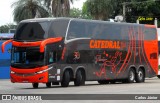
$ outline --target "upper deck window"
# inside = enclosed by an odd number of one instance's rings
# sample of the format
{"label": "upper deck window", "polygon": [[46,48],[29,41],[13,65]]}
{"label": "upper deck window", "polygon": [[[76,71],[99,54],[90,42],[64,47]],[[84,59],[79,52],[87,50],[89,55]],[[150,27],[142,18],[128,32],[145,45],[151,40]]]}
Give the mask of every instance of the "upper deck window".
{"label": "upper deck window", "polygon": [[68,41],[69,39],[80,38],[85,38],[90,37],[90,34],[88,34],[88,28],[89,30],[88,26],[89,27],[86,22],[80,21],[71,21],[70,24],[67,36]]}
{"label": "upper deck window", "polygon": [[116,40],[128,40],[128,35],[127,26],[125,26],[118,24],[109,23],[105,22],[97,22],[81,21],[71,21],[67,36],[67,40],[77,38],[86,38],[97,39]]}
{"label": "upper deck window", "polygon": [[65,37],[68,25],[69,21],[70,20],[67,20],[63,19],[65,20],[61,19],[60,20],[56,20],[52,22],[50,27],[49,28],[48,37],[52,37],[50,38],[57,37]]}
{"label": "upper deck window", "polygon": [[145,28],[144,33],[144,39],[147,40],[156,40],[157,37],[156,28]]}
{"label": "upper deck window", "polygon": [[37,40],[41,40],[47,38],[47,33],[49,24],[48,20],[47,22],[34,22],[20,23],[15,34],[14,39],[17,40],[30,40],[28,41]]}

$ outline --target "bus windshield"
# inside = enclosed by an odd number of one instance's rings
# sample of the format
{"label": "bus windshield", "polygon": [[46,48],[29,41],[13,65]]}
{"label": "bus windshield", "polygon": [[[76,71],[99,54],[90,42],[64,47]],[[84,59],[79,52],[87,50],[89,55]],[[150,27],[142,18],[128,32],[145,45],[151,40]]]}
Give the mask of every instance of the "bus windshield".
{"label": "bus windshield", "polygon": [[17,40],[27,40],[29,41],[42,40],[46,38],[47,38],[47,33],[49,24],[48,20],[47,22],[34,22],[20,23],[15,34],[14,39]]}
{"label": "bus windshield", "polygon": [[23,48],[13,47],[12,49],[11,64],[13,67],[26,68],[33,68],[37,67],[45,65],[44,64],[44,53],[40,53],[38,48]]}

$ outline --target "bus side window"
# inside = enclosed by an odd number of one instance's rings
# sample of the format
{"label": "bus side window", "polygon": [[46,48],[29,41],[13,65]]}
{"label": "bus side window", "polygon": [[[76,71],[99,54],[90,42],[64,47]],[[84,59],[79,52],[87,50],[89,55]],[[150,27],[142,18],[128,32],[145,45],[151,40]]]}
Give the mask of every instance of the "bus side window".
{"label": "bus side window", "polygon": [[49,55],[49,63],[53,63],[53,52],[50,52]]}
{"label": "bus side window", "polygon": [[69,21],[67,20],[62,20],[60,21],[54,21],[52,22],[50,27],[49,30],[48,36],[53,38],[54,37],[65,37],[66,32],[68,24]]}
{"label": "bus side window", "polygon": [[61,51],[50,51],[48,56],[48,60],[49,64],[54,63],[59,61],[61,57]]}
{"label": "bus side window", "polygon": [[53,52],[49,52],[49,64],[53,63],[54,61],[55,63],[54,59]]}

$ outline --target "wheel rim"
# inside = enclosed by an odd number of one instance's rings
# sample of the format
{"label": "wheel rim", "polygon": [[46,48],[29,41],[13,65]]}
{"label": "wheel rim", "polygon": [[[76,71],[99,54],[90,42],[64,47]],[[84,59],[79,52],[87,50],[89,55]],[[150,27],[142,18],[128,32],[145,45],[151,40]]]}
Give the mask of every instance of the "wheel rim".
{"label": "wheel rim", "polygon": [[130,72],[130,80],[133,81],[134,79],[134,73],[132,72]]}
{"label": "wheel rim", "polygon": [[144,79],[143,78],[143,74],[142,71],[139,71],[138,74],[140,80]]}

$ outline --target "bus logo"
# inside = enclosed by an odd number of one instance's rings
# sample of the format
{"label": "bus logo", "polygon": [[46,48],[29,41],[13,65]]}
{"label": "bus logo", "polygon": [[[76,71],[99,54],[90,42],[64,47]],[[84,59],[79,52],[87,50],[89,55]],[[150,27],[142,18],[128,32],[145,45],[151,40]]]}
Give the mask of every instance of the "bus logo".
{"label": "bus logo", "polygon": [[120,45],[120,41],[116,41],[106,40],[90,40],[90,48],[100,48],[104,49],[102,48],[107,49],[105,48],[114,49],[120,49],[121,48]]}

